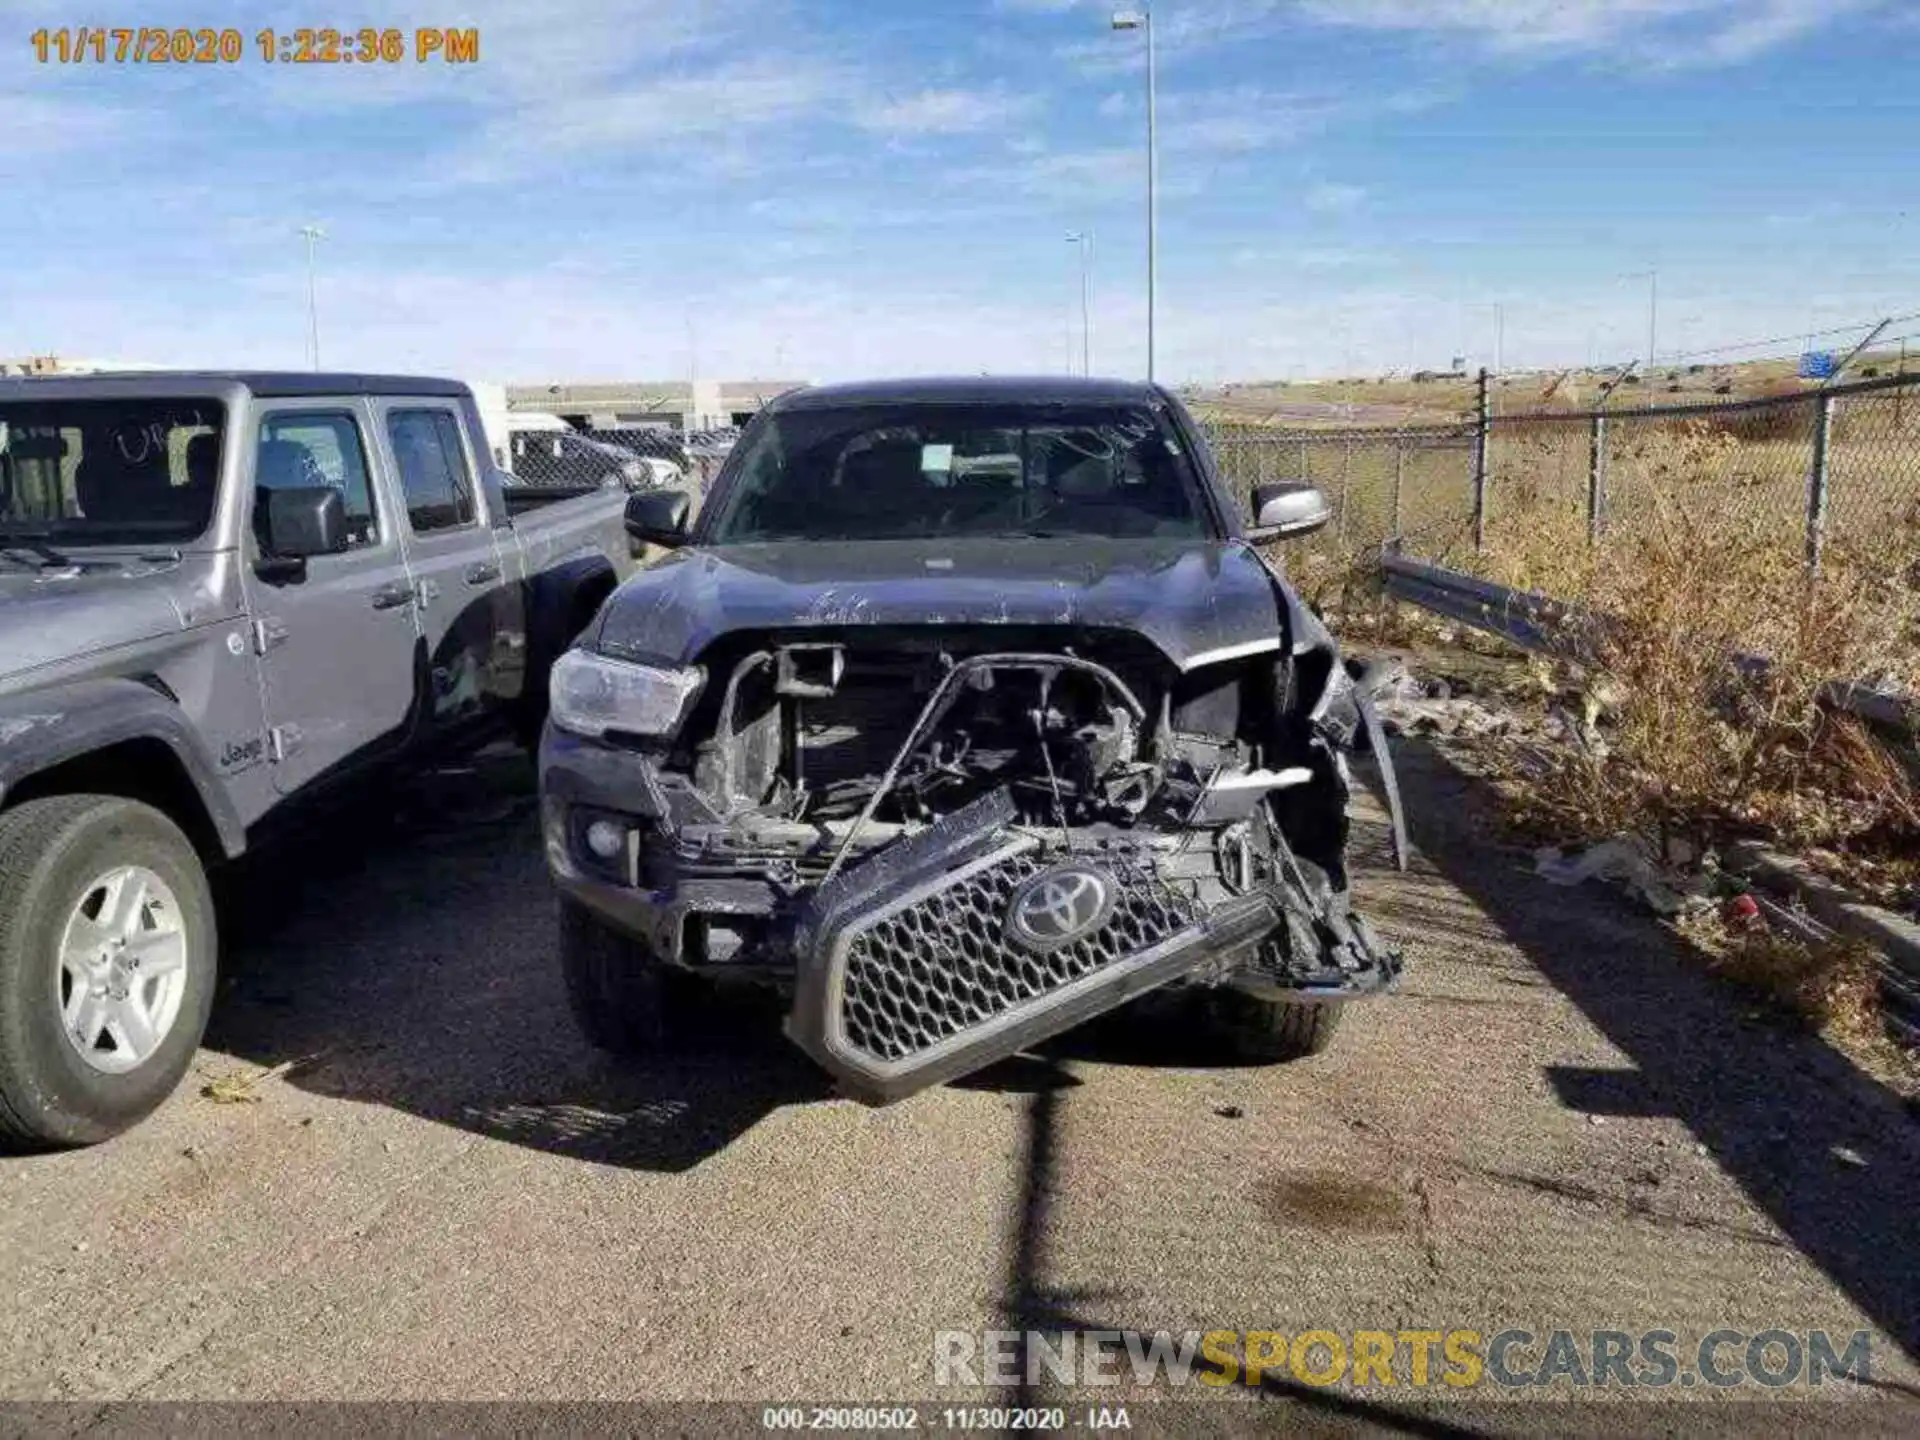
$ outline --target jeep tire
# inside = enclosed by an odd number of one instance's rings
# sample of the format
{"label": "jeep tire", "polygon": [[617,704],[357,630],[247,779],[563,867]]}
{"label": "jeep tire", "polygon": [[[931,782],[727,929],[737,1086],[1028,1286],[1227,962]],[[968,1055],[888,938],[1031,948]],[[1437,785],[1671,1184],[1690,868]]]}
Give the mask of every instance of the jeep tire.
{"label": "jeep tire", "polygon": [[13,1149],[89,1145],[126,1130],[160,1105],[184,1076],[204,1032],[215,990],[217,938],[214,908],[203,867],[190,841],[168,817],[150,806],[110,795],[69,795],[28,801],[0,814],[0,1142]]}

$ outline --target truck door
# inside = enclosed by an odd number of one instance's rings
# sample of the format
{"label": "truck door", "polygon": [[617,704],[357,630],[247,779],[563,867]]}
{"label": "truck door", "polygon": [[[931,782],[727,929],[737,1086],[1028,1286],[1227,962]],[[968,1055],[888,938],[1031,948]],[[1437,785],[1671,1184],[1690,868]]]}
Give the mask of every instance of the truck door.
{"label": "truck door", "polygon": [[430,669],[430,716],[436,729],[445,730],[484,719],[517,693],[519,677],[505,673],[497,644],[496,593],[507,580],[493,530],[487,525],[472,462],[462,436],[459,410],[453,400],[409,398],[374,402],[381,419],[382,440],[405,501],[404,544]]}
{"label": "truck door", "polygon": [[414,712],[416,625],[398,520],[377,500],[366,437],[372,415],[362,400],[279,401],[260,409],[252,475],[257,518],[261,491],[327,483],[342,491],[351,543],[344,553],[309,558],[304,576],[281,584],[248,575],[255,650],[260,654],[268,732],[265,741],[279,791],[292,791],[348,761],[370,756],[405,739]]}

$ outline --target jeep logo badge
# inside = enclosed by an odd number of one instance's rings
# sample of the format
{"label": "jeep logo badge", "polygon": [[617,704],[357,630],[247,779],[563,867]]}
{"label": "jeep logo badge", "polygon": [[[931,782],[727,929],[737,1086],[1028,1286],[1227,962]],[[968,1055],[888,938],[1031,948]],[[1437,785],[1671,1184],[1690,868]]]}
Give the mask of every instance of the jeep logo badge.
{"label": "jeep logo badge", "polygon": [[1008,935],[1025,950],[1042,953],[1061,947],[1096,931],[1107,920],[1116,899],[1114,883],[1106,874],[1089,866],[1075,863],[1059,866],[1033,877],[1018,888],[1010,901],[1007,919]]}

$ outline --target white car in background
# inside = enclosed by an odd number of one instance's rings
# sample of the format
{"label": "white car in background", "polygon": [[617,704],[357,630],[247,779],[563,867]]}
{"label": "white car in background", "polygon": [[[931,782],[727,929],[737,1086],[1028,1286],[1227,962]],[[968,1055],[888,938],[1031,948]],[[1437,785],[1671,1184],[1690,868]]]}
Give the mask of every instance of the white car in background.
{"label": "white car in background", "polygon": [[515,429],[510,435],[506,468],[522,482],[530,485],[619,486],[629,489],[649,489],[659,483],[658,473],[648,459],[622,447],[564,427],[557,431]]}
{"label": "white car in background", "polygon": [[651,488],[672,488],[685,484],[685,473],[681,467],[665,457],[641,454],[638,458],[647,469],[651,477]]}

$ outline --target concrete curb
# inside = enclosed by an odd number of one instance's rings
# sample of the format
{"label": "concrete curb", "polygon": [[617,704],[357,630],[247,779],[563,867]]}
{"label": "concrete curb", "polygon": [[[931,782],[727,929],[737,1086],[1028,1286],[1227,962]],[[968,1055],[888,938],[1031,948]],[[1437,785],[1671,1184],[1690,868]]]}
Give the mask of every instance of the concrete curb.
{"label": "concrete curb", "polygon": [[1727,868],[1748,875],[1771,890],[1798,898],[1812,914],[1833,928],[1875,944],[1910,981],[1920,984],[1920,924],[1858,899],[1798,861],[1755,842],[1737,842],[1726,849]]}

